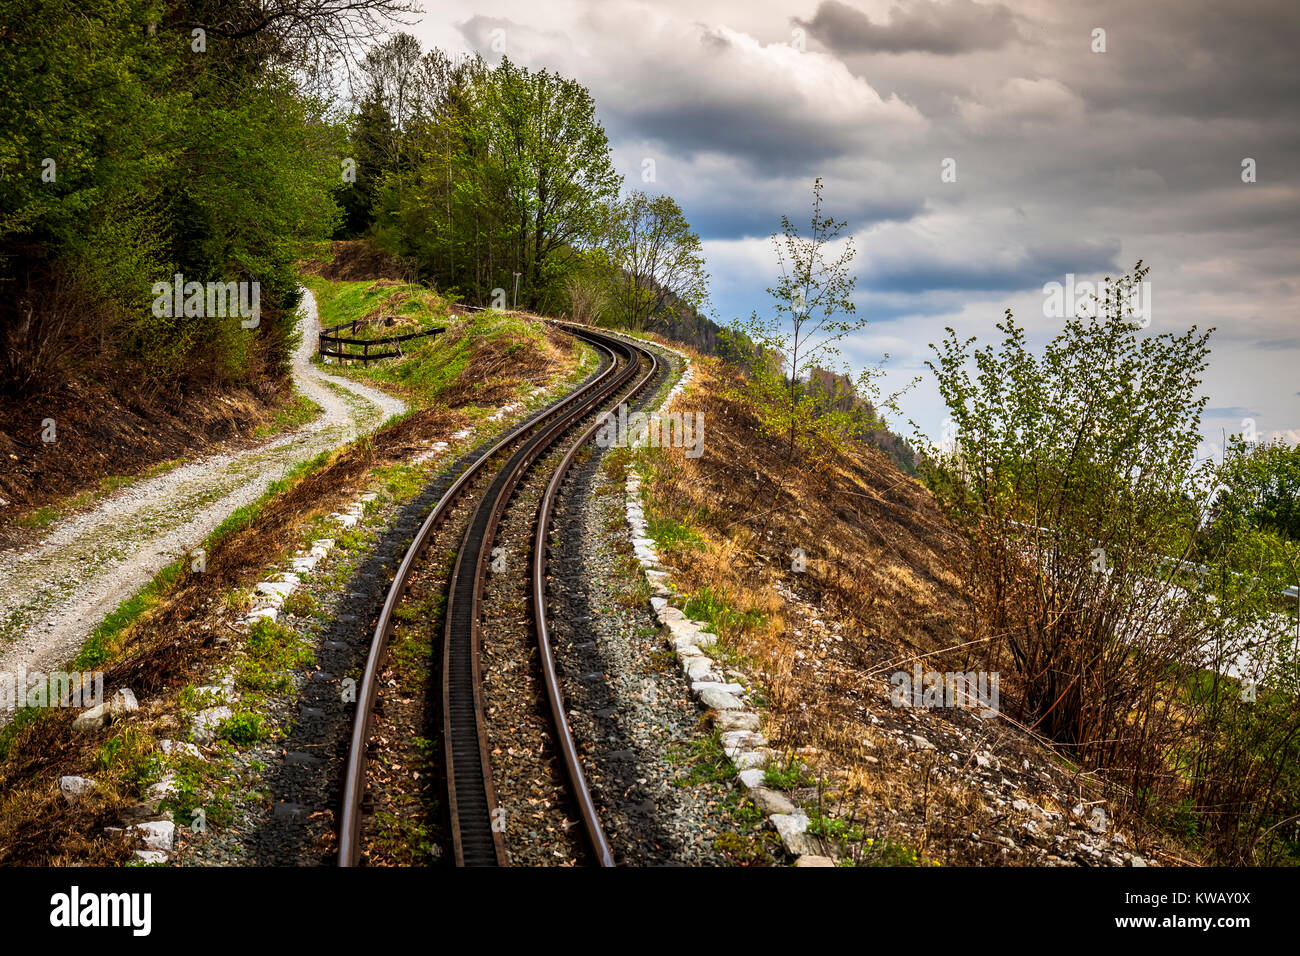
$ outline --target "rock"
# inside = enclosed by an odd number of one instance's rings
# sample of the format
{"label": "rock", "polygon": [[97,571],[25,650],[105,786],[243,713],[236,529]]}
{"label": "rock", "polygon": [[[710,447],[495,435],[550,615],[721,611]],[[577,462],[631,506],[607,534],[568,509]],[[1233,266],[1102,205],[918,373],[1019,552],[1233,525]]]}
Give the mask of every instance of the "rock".
{"label": "rock", "polygon": [[662,624],[667,627],[674,636],[689,634],[693,635],[699,632],[699,628],[687,620],[684,614],[677,608],[668,605],[656,611],[656,615]]}
{"label": "rock", "polygon": [[721,684],[716,674],[712,672],[713,662],[709,657],[702,654],[694,654],[682,656],[682,667],[689,680],[696,682],[706,681]]}
{"label": "rock", "polygon": [[745,692],[744,686],[737,683],[721,683],[710,681],[696,681],[692,683],[692,690],[698,692],[707,686],[712,688],[719,689],[727,693],[739,696]]}
{"label": "rock", "polygon": [[143,862],[147,864],[161,864],[167,862],[168,858],[167,853],[157,850],[135,850],[135,856]]}
{"label": "rock", "polygon": [[765,773],[764,769],[753,768],[743,770],[737,775],[743,785],[750,790],[764,785],[765,777]]}
{"label": "rock", "polygon": [[115,716],[139,711],[139,704],[133,692],[128,688],[121,688],[113,694],[108,703],[108,710]]}
{"label": "rock", "polygon": [[667,599],[656,597],[651,597],[650,602],[653,610],[658,611],[667,606]]}
{"label": "rock", "polygon": [[747,748],[754,749],[764,747],[769,742],[760,734],[745,730],[735,730],[721,732],[721,740],[724,750],[730,754],[731,751],[741,751]]}
{"label": "rock", "polygon": [[731,694],[719,689],[719,685],[706,684],[702,685],[698,693],[701,700],[708,708],[720,711],[744,709],[744,705],[741,701]]}
{"label": "rock", "polygon": [[749,789],[749,795],[761,811],[766,815],[795,813],[797,809],[785,794],[768,788],[763,785]]}
{"label": "rock", "polygon": [[755,751],[745,751],[737,754],[731,758],[733,763],[738,770],[745,770],[765,767],[768,761],[768,756],[765,752]]}
{"label": "rock", "polygon": [[835,863],[830,857],[813,854],[803,854],[795,862],[795,867],[835,867]]}
{"label": "rock", "polygon": [[809,822],[807,816],[801,811],[796,810],[793,814],[772,814],[770,818],[788,852],[795,856],[819,854],[820,848],[806,833]]}
{"label": "rock", "polygon": [[1147,867],[1148,865],[1142,857],[1134,855],[1128,861],[1129,866],[1134,867]]}
{"label": "rock", "polygon": [[914,746],[919,750],[936,750],[935,746],[923,736],[915,734],[911,734],[910,739]]}
{"label": "rock", "polygon": [[174,846],[175,824],[169,821],[162,820],[137,824],[130,829],[140,835],[147,849],[156,851],[171,852]]}
{"label": "rock", "polygon": [[93,781],[87,778],[79,776],[62,776],[59,781],[59,788],[66,801],[70,804],[76,803],[93,785]]}
{"label": "rock", "polygon": [[179,755],[197,757],[201,756],[198,747],[191,743],[185,742],[178,742],[167,739],[158,740],[158,746],[162,753],[166,755]]}
{"label": "rock", "polygon": [[989,752],[985,751],[976,754],[975,759],[978,766],[982,768],[988,768],[998,772],[1001,768],[1000,761]]}
{"label": "rock", "polygon": [[228,707],[223,705],[208,708],[199,712],[194,719],[193,732],[194,739],[201,743],[208,743],[215,738],[217,730],[220,724],[233,716],[233,711]]}
{"label": "rock", "polygon": [[146,795],[150,800],[159,801],[175,796],[179,791],[174,774],[167,774],[148,787]]}
{"label": "rock", "polygon": [[736,730],[757,731],[761,727],[760,719],[756,713],[744,711],[724,711],[717,714],[714,725],[723,733]]}
{"label": "rock", "polygon": [[79,732],[90,732],[106,727],[112,717],[106,703],[102,703],[78,715],[73,721],[72,730]]}

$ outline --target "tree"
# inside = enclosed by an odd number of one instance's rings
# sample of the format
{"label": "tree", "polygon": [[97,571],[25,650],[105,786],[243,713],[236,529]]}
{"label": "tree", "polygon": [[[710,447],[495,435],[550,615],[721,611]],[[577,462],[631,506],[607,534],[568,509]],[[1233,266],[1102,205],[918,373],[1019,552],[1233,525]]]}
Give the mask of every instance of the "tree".
{"label": "tree", "polygon": [[[1287,622],[1276,613],[1279,562],[1263,558],[1257,538],[1225,538],[1209,552],[1197,546],[1215,480],[1214,465],[1196,461],[1210,331],[1147,334],[1128,306],[1147,272],[1140,262],[1098,304],[1097,315],[1072,317],[1037,357],[1009,311],[998,327],[1002,342],[973,350],[951,328],[929,364],[956,428],[952,446],[924,462],[923,472],[938,501],[967,536],[967,586],[972,612],[971,647],[980,648],[987,670],[1009,674],[1002,696],[1019,721],[1045,734],[1117,789],[1117,797],[1139,812],[1168,809],[1191,799],[1226,843],[1237,844],[1266,825],[1289,778],[1282,772],[1300,729],[1293,706],[1246,713],[1236,703],[1246,679],[1293,699],[1297,682],[1287,664]],[[1222,765],[1252,765],[1252,782],[1231,811],[1223,804]]]}
{"label": "tree", "polygon": [[642,191],[634,191],[614,207],[606,241],[606,248],[611,262],[623,277],[620,301],[622,317],[629,327],[639,331],[650,317],[660,312],[670,300],[693,309],[700,309],[708,298],[708,277],[699,237],[691,229],[676,201],[668,195],[651,196]]}
{"label": "tree", "polygon": [[438,50],[429,52],[414,72],[416,94],[402,166],[386,174],[379,201],[378,238],[391,252],[416,258],[424,275],[446,290],[457,290],[481,302],[489,300],[494,289],[512,290],[514,272],[520,272],[520,304],[534,309],[561,307],[567,298],[565,278],[601,239],[602,210],[617,194],[621,181],[611,162],[606,134],[595,118],[593,100],[582,85],[552,73],[519,68],[506,59],[494,69],[475,58],[452,62]]}
{"label": "tree", "polygon": [[[748,322],[737,320],[732,327],[762,349],[768,358],[755,363],[751,377],[754,398],[768,410],[769,426],[785,435],[788,460],[792,460],[800,434],[821,426],[819,437],[829,439],[838,419],[833,404],[804,385],[815,369],[824,368],[839,357],[839,341],[866,328],[866,318],[857,318],[852,295],[856,279],[848,272],[855,254],[853,237],[839,238],[846,223],[823,214],[823,186],[821,178],[814,180],[812,213],[807,237],[783,214],[780,232],[771,236],[780,271],[776,286],[766,289],[774,304],[774,315],[762,318],[755,311]],[[861,371],[855,389],[865,397],[874,394],[873,379],[878,370]]]}
{"label": "tree", "polygon": [[1218,476],[1220,489],[1215,501],[1215,522],[1224,529],[1251,529],[1271,531],[1292,541],[1300,542],[1300,447],[1280,441],[1250,443],[1234,435]]}

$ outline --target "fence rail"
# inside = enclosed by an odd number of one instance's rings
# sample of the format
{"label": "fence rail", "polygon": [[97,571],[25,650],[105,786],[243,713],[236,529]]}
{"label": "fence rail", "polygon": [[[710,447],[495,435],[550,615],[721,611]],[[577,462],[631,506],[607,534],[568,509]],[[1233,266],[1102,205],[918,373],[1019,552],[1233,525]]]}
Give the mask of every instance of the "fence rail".
{"label": "fence rail", "polygon": [[[321,329],[318,334],[318,354],[324,357],[334,357],[341,360],[354,359],[366,364],[370,361],[398,357],[404,354],[401,347],[401,343],[420,338],[436,335],[445,331],[444,326],[413,333],[374,339],[347,338],[340,334],[346,328],[355,336],[360,320],[347,322]],[[371,352],[371,347],[382,347],[397,346],[392,351]],[[361,352],[346,350],[346,346],[362,346]]]}

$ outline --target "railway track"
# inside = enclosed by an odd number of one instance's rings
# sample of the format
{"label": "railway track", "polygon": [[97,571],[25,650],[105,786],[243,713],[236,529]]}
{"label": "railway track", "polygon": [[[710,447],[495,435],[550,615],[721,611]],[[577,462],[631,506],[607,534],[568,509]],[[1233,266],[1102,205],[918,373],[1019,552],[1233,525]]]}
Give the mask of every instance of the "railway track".
{"label": "railway track", "polygon": [[[572,325],[570,331],[602,354],[602,365],[582,386],[506,434],[465,466],[430,512],[403,558],[378,618],[361,682],[343,790],[338,865],[359,866],[363,853],[363,823],[367,806],[367,761],[371,758],[380,681],[399,610],[414,578],[431,562],[430,547],[437,534],[458,536],[454,565],[445,583],[436,686],[450,848],[457,866],[500,866],[511,862],[505,838],[504,809],[497,805],[484,702],[481,647],[484,639],[483,600],[501,519],[524,480],[546,482],[533,521],[528,567],[531,626],[554,749],[563,768],[564,790],[580,819],[584,858],[595,865],[612,866],[615,861],[585,779],[577,748],[565,715],[564,691],[552,651],[546,597],[548,532],[565,477],[599,426],[598,412],[630,400],[654,384],[662,367],[655,353],[622,339]],[[549,474],[542,473],[543,458],[555,462]]]}

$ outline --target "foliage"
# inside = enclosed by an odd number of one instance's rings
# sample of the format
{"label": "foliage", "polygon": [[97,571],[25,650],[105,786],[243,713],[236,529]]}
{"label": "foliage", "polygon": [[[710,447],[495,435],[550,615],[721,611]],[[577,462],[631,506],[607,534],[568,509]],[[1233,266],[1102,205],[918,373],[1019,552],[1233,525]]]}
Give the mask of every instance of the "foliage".
{"label": "foliage", "polygon": [[611,263],[626,280],[621,284],[617,311],[622,322],[634,330],[641,330],[648,319],[669,305],[699,309],[708,298],[708,277],[699,236],[692,231],[676,201],[667,195],[651,196],[642,191],[633,191],[610,209],[610,221],[605,230],[605,249]]}
{"label": "foliage", "polygon": [[[247,11],[231,9],[219,25],[208,22],[208,5],[186,0],[91,0],[87,3],[0,0],[7,42],[0,44],[0,72],[12,81],[0,109],[0,291],[0,322],[7,330],[0,385],[21,394],[48,385],[69,356],[110,357],[142,364],[150,380],[244,381],[279,372],[287,359],[297,284],[292,264],[306,243],[330,235],[337,211],[332,198],[343,138],[321,102],[285,66],[301,62],[311,28],[350,30],[389,0],[353,2],[352,26],[340,26],[338,0],[324,0],[289,23],[278,15],[230,29]],[[241,281],[260,284],[261,321],[255,329],[242,328],[236,318],[154,316],[152,285],[180,273],[186,282]],[[207,29],[203,44],[192,35],[195,28]]]}
{"label": "foliage", "polygon": [[[839,359],[838,342],[865,329],[866,319],[855,318],[856,308],[852,295],[856,279],[848,272],[855,255],[853,238],[839,236],[846,224],[823,213],[823,183],[819,177],[814,183],[812,213],[807,237],[786,216],[782,216],[780,233],[771,235],[780,270],[776,285],[767,289],[775,305],[772,316],[760,317],[756,311],[748,321],[738,319],[733,325],[734,340],[755,348],[747,382],[747,396],[760,411],[765,431],[785,441],[787,461],[792,461],[801,435],[814,454],[832,451],[855,431],[884,427],[879,420],[865,415],[866,406],[853,403],[848,410],[837,408],[841,395],[828,393],[810,383],[812,377]],[[861,371],[853,390],[855,394],[872,395],[879,369]]]}
{"label": "foliage", "polygon": [[[1277,613],[1278,561],[1261,557],[1259,537],[1221,535],[1213,549],[1201,546],[1215,478],[1213,464],[1196,461],[1209,332],[1147,334],[1127,306],[1148,271],[1140,263],[1097,303],[1096,315],[1072,317],[1036,358],[1009,312],[999,327],[1002,344],[973,350],[950,329],[931,365],[953,426],[944,447],[925,462],[923,471],[939,502],[967,535],[973,646],[984,649],[988,669],[1016,676],[1002,697],[1019,720],[1054,739],[1087,767],[1100,769],[1134,811],[1165,807],[1191,796],[1217,833],[1222,852],[1239,854],[1274,818],[1294,771],[1293,740],[1300,727],[1294,714],[1244,702],[1243,682],[1254,680],[1293,701],[1297,682],[1287,657],[1286,620]],[[1233,784],[1244,782],[1230,813],[1224,810],[1222,767],[1240,765]]]}
{"label": "foliage", "polygon": [[421,57],[411,37],[399,35],[372,51],[367,60],[367,87],[352,127],[360,188],[374,194],[375,236],[385,249],[416,262],[422,278],[476,302],[490,302],[498,288],[506,294],[505,304],[514,305],[515,273],[519,273],[519,303],[530,309],[554,308],[563,302],[565,281],[582,250],[597,243],[604,205],[616,196],[620,180],[612,165],[607,135],[596,119],[593,98],[579,83],[546,70],[534,71],[505,60],[493,68],[478,57],[454,60],[436,48]]}

